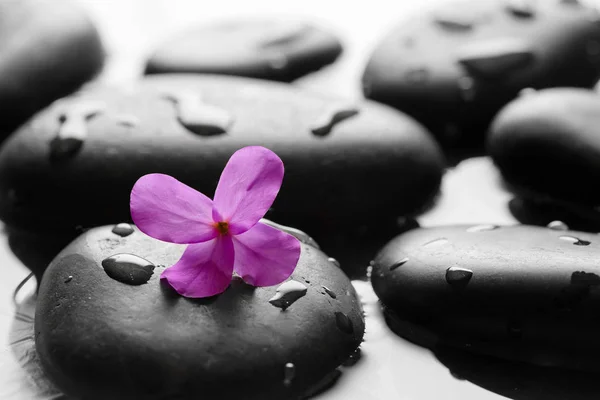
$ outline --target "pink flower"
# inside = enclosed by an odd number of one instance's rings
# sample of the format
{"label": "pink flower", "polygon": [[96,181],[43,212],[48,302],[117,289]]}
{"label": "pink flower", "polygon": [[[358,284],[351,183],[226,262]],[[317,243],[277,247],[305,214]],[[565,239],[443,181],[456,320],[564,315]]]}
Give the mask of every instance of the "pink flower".
{"label": "pink flower", "polygon": [[131,192],[130,205],[132,219],[141,231],[159,240],[188,245],[179,261],[164,271],[161,276],[182,296],[197,298],[213,296],[226,290],[231,280],[234,270],[246,283],[256,286],[269,286],[281,283],[291,275],[297,264],[300,254],[300,243],[295,237],[259,222],[271,205],[280,189],[284,172],[283,163],[275,153],[263,147],[254,146],[244,148],[233,154],[222,172],[213,200],[170,176],[162,174],[151,174],[141,177],[135,184]]}

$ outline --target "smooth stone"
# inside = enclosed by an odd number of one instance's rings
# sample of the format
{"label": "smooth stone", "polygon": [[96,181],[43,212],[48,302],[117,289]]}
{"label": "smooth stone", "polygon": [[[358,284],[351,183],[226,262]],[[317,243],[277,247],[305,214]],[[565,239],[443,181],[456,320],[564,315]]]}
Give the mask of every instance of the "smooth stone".
{"label": "smooth stone", "polygon": [[172,38],[161,45],[147,61],[146,74],[171,73],[207,73],[233,75],[289,82],[335,61],[342,51],[342,46],[337,37],[323,29],[303,21],[291,21],[272,19],[250,19],[219,23],[191,29]]}
{"label": "smooth stone", "polygon": [[[62,251],[51,264],[45,274],[39,290],[35,320],[36,346],[41,363],[50,379],[69,397],[92,399],[152,399],[163,398],[196,399],[200,393],[204,399],[299,399],[349,358],[361,343],[364,331],[364,319],[358,296],[345,274],[330,264],[326,255],[314,247],[303,244],[299,264],[290,279],[306,284],[307,293],[284,311],[268,303],[278,286],[253,288],[236,277],[224,294],[205,299],[187,299],[179,296],[161,280],[158,267],[145,285],[133,286],[113,279],[104,272],[101,261],[116,254],[133,254],[156,265],[173,265],[186,247],[154,240],[138,231],[124,238],[115,239],[111,225],[88,230]],[[322,292],[323,284],[338,294],[335,299]],[[66,276],[73,276],[69,283],[64,282]]]}
{"label": "smooth stone", "polygon": [[[540,365],[583,370],[600,371],[597,360],[600,355],[600,347],[596,339],[600,333],[600,270],[597,265],[600,254],[600,237],[596,234],[523,225],[512,226],[477,232],[469,231],[470,225],[415,229],[395,238],[386,245],[375,258],[371,278],[373,288],[384,305],[392,328],[401,335],[426,347],[450,346],[470,352]],[[442,246],[430,247],[422,245],[442,236],[448,241]],[[401,268],[389,269],[391,265],[404,258],[410,259]]]}
{"label": "smooth stone", "polygon": [[[82,146],[75,154],[58,162],[50,157],[50,144],[61,125],[59,108],[52,106],[40,113],[28,124],[11,136],[0,151],[0,215],[7,224],[38,232],[69,233],[77,226],[89,227],[130,220],[129,195],[135,181],[144,174],[158,172],[168,174],[212,197],[221,172],[230,156],[237,150],[247,145],[262,145],[276,152],[284,162],[286,170],[283,186],[267,218],[322,234],[324,227],[337,234],[370,226],[377,229],[400,216],[417,213],[433,199],[438,190],[444,163],[439,147],[425,130],[412,119],[390,108],[366,101],[356,103],[357,114],[335,124],[327,136],[316,136],[310,131],[329,108],[341,104],[339,100],[303,91],[285,84],[233,77],[156,75],[141,82],[131,94],[108,88],[101,88],[61,102],[77,107],[83,102],[99,101],[107,105],[105,111],[86,121],[87,135]],[[179,120],[177,105],[165,97],[165,93],[174,93],[180,99],[190,98],[189,93],[201,95],[203,102],[224,110],[232,117],[233,123],[227,132],[216,136],[202,136],[188,130]],[[134,115],[140,123],[133,128],[117,123],[124,115]]]}
{"label": "smooth stone", "polygon": [[469,149],[482,151],[486,131],[497,112],[526,88],[540,89],[550,87],[567,86],[592,88],[600,76],[600,24],[591,21],[592,10],[586,7],[576,7],[556,1],[459,0],[449,3],[445,2],[420,11],[391,31],[374,50],[363,75],[363,90],[366,97],[398,108],[424,124],[451,153],[469,153]]}
{"label": "smooth stone", "polygon": [[538,91],[534,94],[519,98],[507,105],[496,117],[490,129],[488,140],[488,149],[505,180],[511,185],[511,189],[520,195],[531,198],[545,197],[581,205],[590,209],[600,204],[600,187],[591,183],[600,180],[600,137],[596,128],[600,125],[600,98],[594,91],[574,88],[557,88]]}
{"label": "smooth stone", "polygon": [[94,76],[101,69],[104,58],[104,51],[97,31],[89,18],[78,5],[70,1],[46,1],[20,0],[0,2],[0,39],[2,43],[0,47],[0,113],[3,117],[0,123],[0,137],[4,138],[36,112],[58,98],[68,95]]}

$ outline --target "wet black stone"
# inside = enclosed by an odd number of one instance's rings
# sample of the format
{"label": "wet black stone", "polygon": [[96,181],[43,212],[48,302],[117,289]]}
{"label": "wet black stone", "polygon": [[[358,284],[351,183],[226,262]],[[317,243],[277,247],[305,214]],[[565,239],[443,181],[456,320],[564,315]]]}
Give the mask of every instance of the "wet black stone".
{"label": "wet black stone", "polygon": [[[113,236],[111,225],[89,230],[64,249],[48,268],[39,289],[35,321],[36,347],[43,367],[49,377],[68,397],[92,399],[197,399],[200,392],[205,399],[298,399],[313,390],[358,348],[363,338],[364,322],[359,299],[349,280],[340,269],[331,267],[326,254],[308,245],[303,245],[299,264],[290,279],[308,278],[314,285],[285,312],[268,303],[278,287],[253,287],[235,278],[224,293],[207,299],[187,299],[178,295],[154,273],[146,284],[134,286],[114,280],[105,273],[102,261],[115,254],[133,254],[156,265],[172,265],[179,259],[186,246],[161,242],[139,233],[133,234],[106,248],[105,238]],[[335,301],[321,293],[322,284],[340,294]],[[336,321],[336,313],[344,314],[346,331],[341,331]],[[288,362],[294,365],[293,377],[284,373]],[[73,276],[72,282],[64,284],[65,276]]]}
{"label": "wet black stone", "polygon": [[[600,348],[596,339],[600,332],[600,299],[598,265],[600,245],[595,235],[574,231],[554,230],[544,227],[518,225],[477,232],[468,232],[469,226],[452,226],[412,230],[397,237],[387,244],[375,258],[371,280],[374,289],[385,307],[388,322],[396,333],[427,347],[449,346],[473,353],[540,365],[582,370],[600,371],[596,361],[600,354]],[[458,289],[447,280],[449,269],[465,272],[456,275],[456,282],[463,285]],[[389,265],[402,256],[412,261],[391,272]],[[572,241],[561,240],[561,236],[567,236],[590,243],[585,246],[573,245]],[[440,237],[446,238],[448,243],[436,246],[424,246]]]}
{"label": "wet black stone", "polygon": [[[356,103],[357,114],[335,124],[327,136],[317,137],[310,131],[322,118],[324,110],[339,107],[340,101],[278,83],[223,76],[177,76],[157,75],[144,80],[127,95],[113,88],[98,88],[81,95],[77,101],[97,101],[107,105],[105,110],[87,121],[87,140],[75,154],[59,163],[51,162],[49,143],[56,135],[61,123],[59,119],[62,109],[58,103],[43,111],[8,140],[0,152],[0,217],[9,225],[42,235],[48,233],[75,237],[77,225],[88,227],[130,221],[129,196],[134,183],[144,174],[158,172],[168,174],[212,197],[221,172],[230,156],[242,146],[262,145],[276,152],[287,167],[283,186],[267,218],[321,235],[318,239],[333,240],[360,230],[361,237],[371,237],[387,223],[394,224],[397,217],[417,214],[433,200],[437,192],[445,163],[439,148],[427,132],[411,118],[387,107],[366,101]],[[164,93],[179,94],[179,107],[183,93],[190,93],[209,105],[227,111],[233,121],[225,134],[206,137],[191,132],[181,123],[179,110]],[[129,115],[138,119],[136,127],[125,126],[118,121]],[[347,249],[347,237],[340,240]]]}
{"label": "wet black stone", "polygon": [[600,204],[600,187],[591,183],[600,179],[600,142],[596,127],[600,124],[600,96],[591,90],[568,88],[544,89],[529,96],[519,98],[507,105],[495,118],[488,137],[488,148],[496,164],[513,191],[523,197],[544,203],[555,203],[558,208],[575,218],[556,216],[574,228],[578,223],[577,219],[595,219],[587,215],[598,213],[594,208]]}
{"label": "wet black stone", "polygon": [[592,88],[600,76],[598,63],[594,55],[597,47],[589,44],[600,41],[600,24],[591,21],[589,8],[566,6],[558,1],[531,2],[532,6],[514,4],[508,8],[506,0],[460,0],[452,3],[445,3],[404,20],[384,38],[374,51],[363,75],[364,93],[366,97],[395,107],[414,117],[426,126],[453,155],[462,156],[481,152],[489,125],[498,111],[526,88],[536,89],[564,86]]}
{"label": "wet black stone", "polygon": [[180,34],[164,43],[149,59],[146,68],[146,74],[173,73],[209,73],[242,76],[281,81],[291,81],[318,69],[335,61],[342,51],[341,43],[334,35],[320,28],[305,22],[294,22],[272,19],[243,20],[224,22],[189,30]]}
{"label": "wet black stone", "polygon": [[99,71],[103,63],[104,53],[97,31],[86,14],[77,5],[67,1],[55,2],[43,2],[28,0],[0,2],[0,36],[3,44],[0,50],[0,113],[4,116],[0,122],[0,135],[2,139],[23,123],[37,111],[45,107],[53,101],[74,91],[91,78]]}

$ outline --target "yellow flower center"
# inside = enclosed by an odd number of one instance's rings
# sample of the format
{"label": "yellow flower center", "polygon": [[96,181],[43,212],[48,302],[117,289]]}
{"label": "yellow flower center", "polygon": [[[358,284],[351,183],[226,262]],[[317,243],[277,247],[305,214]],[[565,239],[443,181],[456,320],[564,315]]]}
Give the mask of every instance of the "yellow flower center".
{"label": "yellow flower center", "polygon": [[214,227],[218,230],[221,235],[227,235],[229,232],[229,226],[227,222],[218,222],[214,224]]}

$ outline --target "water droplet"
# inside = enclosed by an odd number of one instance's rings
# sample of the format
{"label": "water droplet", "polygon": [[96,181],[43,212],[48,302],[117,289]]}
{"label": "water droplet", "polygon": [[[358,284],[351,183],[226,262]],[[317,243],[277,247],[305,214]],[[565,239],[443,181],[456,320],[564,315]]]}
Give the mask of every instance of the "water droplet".
{"label": "water droplet", "polygon": [[425,247],[435,247],[443,245],[448,243],[449,241],[448,239],[444,238],[437,238],[422,245]]}
{"label": "water droplet", "polygon": [[340,262],[336,259],[332,257],[330,257],[329,256],[328,261],[333,264],[338,268],[341,268],[341,266]]}
{"label": "water droplet", "polygon": [[457,84],[460,91],[461,97],[464,101],[469,102],[473,101],[476,95],[475,82],[472,77],[464,76],[458,79]]}
{"label": "water droplet", "polygon": [[529,0],[507,0],[506,4],[506,8],[509,12],[515,16],[522,18],[532,18],[535,14],[535,10],[533,1]]}
{"label": "water droplet", "polygon": [[59,159],[72,156],[79,151],[87,137],[88,133],[88,129],[87,125],[89,120],[104,111],[106,107],[104,103],[95,101],[80,101],[67,105],[58,117],[60,124],[57,134],[54,139],[50,142],[50,153],[52,158]]}
{"label": "water droplet", "polygon": [[412,68],[407,71],[405,75],[407,81],[412,84],[422,84],[426,83],[429,79],[429,72],[426,68],[422,67],[415,67],[417,68]]}
{"label": "water droplet", "polygon": [[528,65],[534,60],[534,54],[531,47],[524,39],[506,38],[484,40],[465,45],[458,52],[458,60],[468,71],[477,76],[492,77],[503,75]]}
{"label": "water droplet", "polygon": [[289,387],[291,384],[295,376],[296,370],[295,365],[292,363],[286,363],[284,369],[284,385]]}
{"label": "water droplet", "polygon": [[490,231],[495,230],[499,228],[499,226],[491,224],[482,224],[484,225],[479,225],[468,228],[466,231],[471,233],[478,232]]}
{"label": "water droplet", "polygon": [[450,31],[454,31],[463,32],[470,31],[474,25],[472,19],[469,18],[463,13],[460,14],[452,12],[447,12],[443,13],[439,13],[434,16],[434,22],[442,28]]}
{"label": "water droplet", "polygon": [[348,317],[347,315],[341,312],[335,312],[335,316],[337,327],[342,331],[348,334],[352,334],[354,331],[353,323],[352,322]]}
{"label": "water droplet", "polygon": [[372,275],[373,267],[374,266],[370,265],[367,267],[366,274],[367,279],[370,279]]}
{"label": "water droplet", "polygon": [[336,295],[332,290],[325,286],[322,286],[325,291],[331,298],[336,299],[337,296]]}
{"label": "water droplet", "polygon": [[304,232],[298,229],[293,228],[279,224],[264,218],[259,221],[260,222],[280,230],[289,234],[297,238],[300,242],[311,246],[317,249],[320,249],[320,247],[314,239]]}
{"label": "water droplet", "polygon": [[588,273],[584,271],[577,271],[572,273],[571,278],[571,284],[577,285],[590,286],[595,286],[600,285],[600,276],[594,273]]}
{"label": "water droplet", "polygon": [[473,273],[471,270],[463,268],[457,267],[449,267],[446,272],[446,280],[449,284],[454,285],[465,285],[471,280]]}
{"label": "water droplet", "polygon": [[389,267],[389,270],[392,271],[398,268],[403,265],[410,260],[408,259],[410,258],[403,258],[403,259],[393,264]]}
{"label": "water droplet", "polygon": [[596,63],[599,61],[600,57],[600,42],[596,40],[589,40],[586,44],[586,52],[590,61]]}
{"label": "water droplet", "polygon": [[564,235],[566,236],[560,236],[559,239],[572,243],[573,245],[582,246],[588,246],[591,242],[584,240],[572,236],[568,236]]}
{"label": "water droplet", "polygon": [[69,275],[64,281],[64,283],[68,283],[72,281],[73,278],[74,277]]}
{"label": "water droplet", "polygon": [[182,91],[174,93],[168,93],[163,96],[175,104],[177,111],[177,117],[180,123],[188,130],[196,134],[203,136],[212,136],[226,133],[230,128],[233,123],[233,118],[230,113],[221,108],[205,103],[199,93],[188,91]]}
{"label": "water droplet", "polygon": [[266,53],[267,62],[270,68],[274,70],[279,71],[283,70],[287,67],[289,62],[288,57],[283,53],[274,51]]}
{"label": "water droplet", "polygon": [[310,129],[313,134],[321,137],[329,135],[335,126],[341,122],[358,114],[359,112],[358,108],[353,106],[342,106],[338,105],[328,108],[325,112],[319,116],[316,123]]}
{"label": "water droplet", "polygon": [[551,222],[547,225],[548,228],[552,230],[563,231],[569,230],[569,228],[565,223],[561,221],[556,220]]}
{"label": "water droplet", "polygon": [[122,114],[114,117],[116,121],[117,124],[125,127],[132,128],[137,127],[140,123],[140,122],[139,118],[134,115],[128,114]]}
{"label": "water droplet", "polygon": [[269,301],[269,303],[276,307],[286,310],[290,306],[296,301],[300,298],[306,295],[307,291],[307,287],[303,284],[294,280],[290,280],[285,282],[276,289],[276,293]]}
{"label": "water droplet", "polygon": [[133,227],[130,224],[126,223],[119,223],[113,227],[112,232],[113,233],[119,236],[124,237],[131,235],[134,231]]}
{"label": "water droplet", "polygon": [[146,283],[153,274],[155,266],[150,262],[138,256],[123,253],[111,256],[103,260],[101,264],[108,276],[120,282],[132,285],[140,285]]}
{"label": "water droplet", "polygon": [[361,358],[362,356],[362,352],[360,347],[359,347],[352,353],[346,361],[341,364],[346,367],[350,367],[356,365]]}

